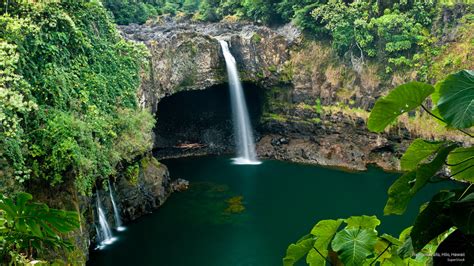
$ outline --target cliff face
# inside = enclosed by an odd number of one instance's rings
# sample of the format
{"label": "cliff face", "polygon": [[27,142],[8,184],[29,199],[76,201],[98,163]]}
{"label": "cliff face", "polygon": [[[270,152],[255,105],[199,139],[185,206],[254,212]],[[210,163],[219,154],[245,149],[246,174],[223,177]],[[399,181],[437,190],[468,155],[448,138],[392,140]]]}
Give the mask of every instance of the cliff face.
{"label": "cliff face", "polygon": [[289,50],[292,45],[299,40],[300,34],[295,28],[289,26],[274,30],[261,26],[246,24],[211,23],[211,24],[169,21],[165,21],[159,24],[121,26],[121,31],[126,38],[145,43],[149,49],[151,54],[149,72],[143,74],[140,95],[140,103],[156,112],[159,99],[180,91],[191,90],[201,90],[216,85],[224,83],[226,79],[225,63],[218,40],[223,39],[229,43],[231,51],[239,64],[242,79],[267,86],[278,84],[280,80],[280,74],[289,58]]}
{"label": "cliff face", "polygon": [[[35,181],[36,183],[29,184],[28,191],[33,194],[35,199],[42,202],[48,202],[49,207],[62,209],[75,210],[81,214],[80,229],[71,233],[70,236],[74,241],[76,247],[72,252],[60,253],[53,252],[49,255],[54,260],[59,260],[66,264],[75,265],[84,265],[88,258],[89,248],[94,248],[97,243],[96,234],[96,226],[98,226],[96,205],[96,197],[99,196],[104,209],[105,215],[111,228],[115,228],[115,223],[113,209],[111,199],[108,191],[101,189],[91,197],[87,196],[83,196],[77,191],[71,177],[70,182],[66,182],[46,190],[47,184],[43,184],[44,181]],[[147,156],[143,158],[136,164],[137,166],[134,171],[124,171],[111,181],[111,185],[115,196],[116,203],[120,210],[120,215],[125,223],[132,221],[146,214],[150,213],[155,209],[163,204],[172,191],[172,187],[168,170],[165,165],[159,163],[155,158]]]}
{"label": "cliff face", "polygon": [[[393,86],[406,80],[396,75],[383,81],[377,76],[378,66],[353,60],[353,64],[347,65],[337,57],[327,43],[306,40],[296,28],[290,25],[277,28],[271,28],[242,23],[194,23],[187,21],[178,22],[171,20],[139,26],[135,25],[120,27],[125,38],[144,42],[151,52],[149,72],[144,73],[140,94],[141,104],[154,112],[158,111],[158,104],[162,98],[182,91],[201,90],[227,82],[225,63],[218,40],[222,39],[227,41],[239,67],[241,79],[264,88],[264,110],[262,118],[256,127],[258,139],[258,154],[263,157],[346,167],[352,169],[365,169],[367,164],[374,163],[391,170],[398,169],[398,155],[406,146],[406,142],[411,136],[407,132],[406,139],[372,134],[366,130],[364,117],[348,116],[338,109],[322,110],[322,107],[339,106],[365,111],[371,108],[377,98]],[[202,151],[188,150],[187,154],[202,154]],[[158,124],[161,117],[158,112]]]}

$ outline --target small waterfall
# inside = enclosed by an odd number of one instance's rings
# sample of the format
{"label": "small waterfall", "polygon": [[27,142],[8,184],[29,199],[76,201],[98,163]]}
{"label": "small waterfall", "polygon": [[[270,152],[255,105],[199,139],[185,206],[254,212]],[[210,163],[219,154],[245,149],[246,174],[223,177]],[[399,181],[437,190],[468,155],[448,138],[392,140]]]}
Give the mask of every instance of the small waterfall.
{"label": "small waterfall", "polygon": [[226,64],[230,88],[232,111],[233,113],[234,127],[238,152],[238,158],[233,159],[235,164],[261,164],[257,159],[254,142],[253,131],[251,126],[246,103],[235,60],[229,49],[227,41],[219,40],[222,49]]}
{"label": "small waterfall", "polygon": [[122,221],[121,219],[119,210],[116,204],[115,199],[110,181],[108,183],[109,187],[109,191],[110,197],[112,204],[114,212],[115,224],[117,232],[118,231],[124,231],[125,229],[126,228],[122,226]]}
{"label": "small waterfall", "polygon": [[100,230],[99,231],[98,238],[100,242],[99,247],[100,248],[101,248],[106,245],[112,244],[115,240],[115,239],[112,234],[111,230],[104,213],[99,194],[97,192],[96,201],[97,213],[99,221]]}

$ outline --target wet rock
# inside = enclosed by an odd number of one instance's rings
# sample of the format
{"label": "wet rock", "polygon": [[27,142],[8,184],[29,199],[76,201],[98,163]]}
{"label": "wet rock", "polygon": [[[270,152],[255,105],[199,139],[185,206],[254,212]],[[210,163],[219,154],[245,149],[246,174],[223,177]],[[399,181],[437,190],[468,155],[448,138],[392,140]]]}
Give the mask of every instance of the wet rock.
{"label": "wet rock", "polygon": [[174,192],[181,192],[186,190],[189,189],[189,181],[179,178],[175,180],[171,183],[171,190]]}
{"label": "wet rock", "polygon": [[151,212],[163,204],[172,191],[170,184],[170,177],[167,167],[159,162],[154,157],[148,156],[140,160],[140,169],[137,180],[129,180],[124,177],[118,179],[116,184],[117,190],[117,195],[116,200],[121,204],[122,214],[124,221],[132,221],[143,215]]}

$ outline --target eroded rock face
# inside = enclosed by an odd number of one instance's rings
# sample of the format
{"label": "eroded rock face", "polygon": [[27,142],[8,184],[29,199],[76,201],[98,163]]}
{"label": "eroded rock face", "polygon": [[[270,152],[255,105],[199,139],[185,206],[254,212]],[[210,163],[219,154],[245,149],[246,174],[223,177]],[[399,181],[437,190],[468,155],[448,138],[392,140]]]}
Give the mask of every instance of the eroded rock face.
{"label": "eroded rock face", "polygon": [[[65,182],[53,187],[41,180],[31,183],[28,189],[34,196],[35,200],[47,203],[50,207],[80,212],[80,228],[69,235],[74,242],[76,249],[71,252],[58,253],[57,251],[51,251],[50,258],[61,261],[66,264],[79,265],[85,265],[88,258],[89,248],[93,248],[97,244],[96,233],[96,224],[98,227],[96,204],[96,197],[99,196],[107,219],[111,228],[116,227],[115,222],[112,204],[109,192],[103,189],[99,189],[92,197],[84,196],[79,193],[74,185],[73,178],[67,178]],[[170,178],[168,170],[166,166],[158,162],[154,157],[146,156],[140,160],[137,175],[131,178],[124,173],[119,175],[115,181],[111,183],[116,202],[123,222],[127,223],[153,211],[164,203],[172,191]],[[180,181],[182,186],[183,181]]]}
{"label": "eroded rock face", "polygon": [[151,108],[154,113],[157,109],[157,104],[161,98],[185,90],[199,90],[223,83],[227,81],[225,63],[218,40],[225,40],[229,43],[230,49],[239,65],[242,80],[247,80],[267,86],[271,86],[282,81],[280,73],[285,69],[285,63],[289,58],[289,48],[300,40],[300,32],[290,25],[274,30],[267,27],[243,23],[208,23],[178,22],[171,20],[147,25],[130,25],[121,27],[122,34],[128,39],[143,42],[148,48],[151,54],[149,72],[143,73],[141,91],[139,92],[140,102],[143,106]]}
{"label": "eroded rock face", "polygon": [[352,170],[366,170],[368,164],[373,164],[387,170],[399,170],[399,158],[411,141],[411,135],[392,140],[389,134],[377,134],[367,132],[365,121],[361,119],[352,119],[340,113],[324,115],[319,122],[298,121],[266,121],[261,126],[263,131],[268,133],[257,143],[258,154],[264,158],[339,167]]}
{"label": "eroded rock face", "polygon": [[132,180],[125,178],[119,178],[116,182],[116,190],[117,200],[120,204],[121,214],[125,222],[132,221],[145,214],[151,213],[155,209],[162,205],[171,193],[169,172],[166,166],[158,162],[155,158],[150,156],[143,158],[140,162],[140,170],[138,176],[132,177]]}
{"label": "eroded rock face", "polygon": [[[198,23],[186,21],[177,22],[166,18],[163,22],[140,26],[134,25],[121,27],[123,34],[126,38],[144,42],[151,52],[149,75],[144,76],[140,94],[142,106],[150,107],[154,113],[161,98],[181,91],[205,89],[213,85],[222,83],[226,81],[225,63],[217,39],[223,39],[229,42],[232,53],[236,59],[242,80],[255,83],[265,89],[265,108],[262,120],[256,127],[257,145],[259,156],[278,159],[343,167],[360,170],[366,169],[367,164],[374,163],[384,168],[393,170],[399,167],[397,158],[405,147],[405,143],[412,137],[408,134],[404,140],[394,140],[388,135],[369,134],[363,118],[346,117],[342,114],[322,114],[311,111],[301,111],[298,105],[313,106],[317,100],[322,105],[340,104],[353,108],[368,110],[372,107],[376,99],[390,88],[405,81],[411,77],[400,77],[395,75],[389,79],[381,80],[377,74],[379,66],[367,64],[354,55],[349,61],[340,59],[326,42],[307,41],[297,29],[290,25],[277,28],[271,28],[244,23]],[[182,155],[209,153],[210,150],[190,150]],[[223,148],[215,153],[227,152]]]}

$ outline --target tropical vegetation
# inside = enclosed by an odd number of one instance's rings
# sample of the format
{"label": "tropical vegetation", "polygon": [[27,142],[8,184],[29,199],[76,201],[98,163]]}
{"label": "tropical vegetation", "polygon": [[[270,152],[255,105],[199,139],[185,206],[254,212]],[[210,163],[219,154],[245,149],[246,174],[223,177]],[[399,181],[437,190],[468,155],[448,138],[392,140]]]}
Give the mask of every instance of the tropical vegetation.
{"label": "tropical vegetation", "polygon": [[45,204],[29,203],[31,195],[22,193],[31,182],[53,186],[72,181],[80,194],[91,195],[94,186],[113,175],[121,164],[126,166],[128,162],[151,148],[151,130],[154,124],[152,115],[138,106],[137,95],[140,71],[147,53],[143,46],[127,41],[120,37],[114,24],[99,1],[1,1],[0,6],[0,192],[2,196],[0,200],[0,264],[9,261],[22,261],[43,258],[45,247],[70,248],[72,244],[59,237],[77,227],[77,213],[50,209]]}
{"label": "tropical vegetation", "polygon": [[389,73],[395,70],[419,67],[420,79],[427,79],[432,58],[441,52],[433,45],[436,40],[431,31],[436,19],[440,17],[444,7],[454,5],[449,1],[426,0],[403,1],[359,1],[325,0],[312,1],[306,0],[274,0],[270,1],[226,0],[143,0],[136,1],[124,0],[105,0],[104,4],[112,13],[118,24],[143,23],[150,19],[162,14],[177,16],[183,16],[203,21],[236,20],[245,20],[271,25],[292,22],[311,37],[330,40],[335,51],[341,56],[363,61],[373,59],[386,62],[387,66],[385,72]]}
{"label": "tropical vegetation", "polygon": [[[22,192],[17,194],[14,198],[8,198],[2,195],[0,199],[0,263],[3,264],[8,262],[23,265],[34,261],[35,258],[42,257],[42,255],[50,253],[55,250],[62,249],[72,250],[74,245],[69,238],[63,238],[63,235],[71,232],[79,227],[79,217],[77,212],[66,211],[49,208],[46,204],[34,202],[31,202],[33,195]],[[45,263],[46,261],[37,260],[36,262],[41,262]]]}
{"label": "tropical vegetation", "polygon": [[[462,243],[469,246],[474,236],[474,225],[472,218],[474,211],[474,147],[450,141],[435,141],[415,139],[401,158],[401,168],[405,173],[392,184],[388,191],[388,198],[384,211],[385,215],[403,215],[410,201],[418,191],[431,182],[450,182],[454,179],[462,184],[458,189],[448,185],[433,197],[430,202],[420,207],[420,212],[412,226],[403,231],[399,238],[388,235],[379,236],[375,228],[381,222],[375,217],[361,216],[335,220],[325,220],[318,222],[308,235],[288,247],[286,256],[283,260],[284,265],[292,265],[306,255],[308,265],[325,265],[327,260],[334,264],[341,262],[345,265],[371,265],[377,262],[390,265],[426,265],[432,262],[435,253],[439,254],[453,246],[461,250],[470,250],[453,243]],[[434,86],[419,82],[412,82],[398,86],[376,102],[368,121],[368,129],[374,132],[382,132],[402,114],[421,108],[446,126],[472,137],[470,130],[474,124],[474,71],[463,70],[448,76]],[[339,230],[343,221],[347,224],[344,229]],[[430,101],[434,107],[430,109],[426,106]]]}
{"label": "tropical vegetation", "polygon": [[[378,62],[385,77],[416,69],[416,81],[399,86],[377,101],[368,120],[368,130],[382,134],[403,114],[411,116],[415,111],[430,115],[449,130],[456,130],[472,139],[474,118],[474,71],[465,70],[454,73],[440,80],[447,69],[459,71],[462,61],[438,45],[436,27],[450,1],[422,0],[400,1],[284,0],[154,0],[23,1],[9,0],[0,2],[0,264],[21,265],[32,263],[50,263],[60,254],[74,250],[83,215],[80,208],[48,202],[49,198],[39,195],[37,186],[44,190],[55,189],[65,184],[72,184],[79,197],[90,197],[96,189],[121,172],[128,176],[131,185],[138,185],[140,169],[137,159],[152,149],[152,129],[155,123],[153,115],[138,102],[137,93],[142,75],[146,75],[149,55],[145,45],[126,40],[118,32],[117,25],[156,23],[173,16],[175,20],[188,19],[205,23],[220,21],[229,22],[242,21],[271,26],[291,22],[303,32],[306,41],[320,40],[330,46],[341,62],[352,62],[351,67],[356,68],[356,63]],[[351,265],[392,264],[424,265],[432,260],[432,255],[447,248],[446,244],[473,238],[474,187],[474,149],[470,143],[461,143],[443,139],[415,139],[401,158],[402,174],[390,187],[384,213],[388,215],[402,215],[413,197],[425,186],[432,182],[457,183],[456,189],[449,184],[422,207],[413,225],[396,237],[377,232],[380,221],[377,217],[364,215],[318,222],[309,234],[289,246],[283,264],[292,265],[303,258],[311,265],[338,264]],[[462,41],[472,45],[473,5],[462,4],[469,12],[459,20],[468,26]],[[243,211],[242,197],[229,199],[228,213]],[[312,108],[320,115],[324,107],[318,98]],[[261,39],[257,34],[251,38],[257,44]],[[47,202],[52,208],[34,198]]]}

